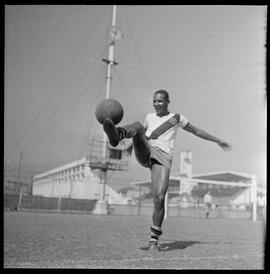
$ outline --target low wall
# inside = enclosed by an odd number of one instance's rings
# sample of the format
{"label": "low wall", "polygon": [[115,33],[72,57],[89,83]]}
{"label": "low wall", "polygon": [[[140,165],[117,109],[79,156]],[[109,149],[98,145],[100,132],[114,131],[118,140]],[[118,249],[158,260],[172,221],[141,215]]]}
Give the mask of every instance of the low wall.
{"label": "low wall", "polygon": [[20,194],[4,194],[4,209],[11,210],[16,210],[20,209],[35,210],[49,210],[66,211],[70,210],[71,211],[82,211],[91,212],[94,208],[97,200],[82,199],[60,198],[51,198],[39,196],[25,195],[21,195],[21,202],[19,203],[20,198]]}
{"label": "low wall", "polygon": [[[9,210],[19,210],[18,206],[20,206],[20,210],[33,210],[56,211],[82,212],[89,213],[95,208],[96,200],[63,198],[49,198],[40,196],[24,195],[21,196],[21,202],[19,202],[20,198],[20,194],[4,194],[4,209]],[[146,204],[142,203],[141,205],[129,205],[109,204],[109,215],[145,216],[152,216],[153,210],[153,204]],[[209,218],[222,218],[245,219],[252,219],[252,213],[251,208],[244,210],[229,209],[229,207],[217,207],[219,208],[214,208],[210,211]],[[205,208],[193,206],[188,207],[170,206],[169,204],[167,216],[194,218],[205,218]]]}
{"label": "low wall", "polygon": [[[149,204],[141,204],[141,206],[135,205],[122,205],[110,204],[110,211],[111,215],[132,215],[152,216],[153,210],[153,205]],[[209,218],[222,218],[245,219],[252,219],[252,215],[251,210],[235,210],[224,208],[215,208],[210,211]],[[167,216],[181,217],[200,218],[205,218],[206,216],[205,209],[203,208],[190,207],[186,208],[182,208],[173,206],[169,206],[168,209]]]}

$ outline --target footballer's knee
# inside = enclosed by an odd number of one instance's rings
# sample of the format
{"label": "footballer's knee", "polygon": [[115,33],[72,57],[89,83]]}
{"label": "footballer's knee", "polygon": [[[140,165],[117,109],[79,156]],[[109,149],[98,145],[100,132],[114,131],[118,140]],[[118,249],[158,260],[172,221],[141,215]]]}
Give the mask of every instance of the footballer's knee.
{"label": "footballer's knee", "polygon": [[161,193],[159,194],[154,195],[154,199],[153,197],[155,208],[162,208],[164,207],[165,195]]}
{"label": "footballer's knee", "polygon": [[134,123],[134,125],[136,128],[137,134],[141,134],[140,135],[145,133],[145,129],[141,122],[138,121]]}

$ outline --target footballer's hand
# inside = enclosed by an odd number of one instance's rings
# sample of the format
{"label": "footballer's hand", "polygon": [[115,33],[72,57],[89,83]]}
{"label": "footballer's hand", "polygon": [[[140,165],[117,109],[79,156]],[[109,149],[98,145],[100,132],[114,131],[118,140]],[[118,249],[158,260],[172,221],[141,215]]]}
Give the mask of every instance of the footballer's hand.
{"label": "footballer's hand", "polygon": [[226,142],[225,142],[221,140],[216,143],[225,151],[230,151],[232,148],[232,146]]}

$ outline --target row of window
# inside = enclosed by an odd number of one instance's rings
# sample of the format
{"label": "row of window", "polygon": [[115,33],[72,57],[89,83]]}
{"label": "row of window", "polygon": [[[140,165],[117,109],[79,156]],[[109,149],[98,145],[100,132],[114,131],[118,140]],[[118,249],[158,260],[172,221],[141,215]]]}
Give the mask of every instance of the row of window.
{"label": "row of window", "polygon": [[59,178],[52,178],[54,177],[48,178],[42,178],[34,180],[34,182],[33,182],[35,185],[40,184],[59,183],[69,183],[67,182],[71,181],[75,183],[79,181],[84,179],[85,178],[84,173],[80,173],[82,174],[72,175],[67,176],[69,177]]}
{"label": "row of window", "polygon": [[55,180],[56,179],[60,177],[70,176],[70,174],[74,175],[74,173],[83,173],[84,171],[85,165],[83,164],[81,165],[80,165],[70,168],[60,171],[57,172],[52,174],[46,175],[39,177],[39,179],[51,178],[52,176]]}

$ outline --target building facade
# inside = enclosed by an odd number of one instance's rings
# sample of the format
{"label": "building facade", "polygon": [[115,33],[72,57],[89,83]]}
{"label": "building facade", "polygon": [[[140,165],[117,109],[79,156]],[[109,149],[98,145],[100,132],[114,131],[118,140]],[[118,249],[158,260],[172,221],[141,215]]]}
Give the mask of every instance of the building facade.
{"label": "building facade", "polygon": [[[37,195],[45,197],[58,197],[78,199],[99,199],[100,189],[101,186],[99,177],[90,166],[89,160],[86,157],[81,159],[56,168],[47,171],[43,173],[37,175],[33,177],[32,195]],[[123,196],[107,184],[105,189],[107,201],[109,203],[123,203]]]}

